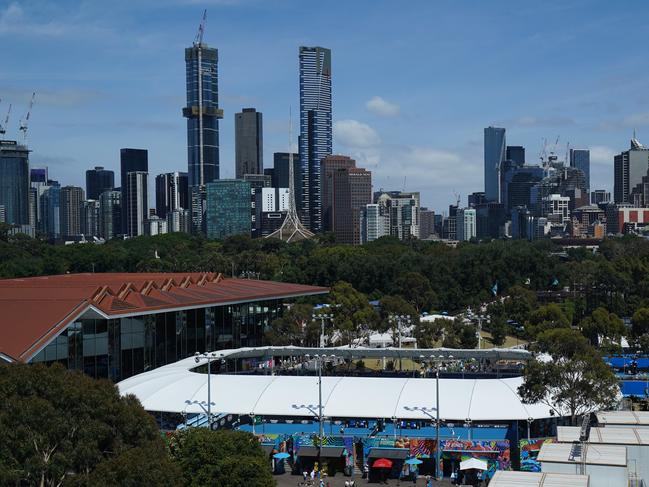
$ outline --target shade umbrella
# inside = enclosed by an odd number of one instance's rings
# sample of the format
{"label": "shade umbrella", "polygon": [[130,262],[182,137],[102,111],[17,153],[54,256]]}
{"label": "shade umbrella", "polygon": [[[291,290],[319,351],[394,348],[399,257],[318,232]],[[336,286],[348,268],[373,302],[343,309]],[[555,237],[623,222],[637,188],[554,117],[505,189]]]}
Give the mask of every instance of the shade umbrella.
{"label": "shade umbrella", "polygon": [[475,458],[471,458],[461,462],[460,465],[460,470],[468,470],[472,469],[483,470],[485,471],[488,470],[488,465],[486,461]]}
{"label": "shade umbrella", "polygon": [[407,459],[404,463],[408,465],[418,465],[423,463],[424,462],[416,458],[409,458],[411,459]]}
{"label": "shade umbrella", "polygon": [[290,457],[291,456],[287,453],[283,452],[278,452],[280,453],[275,453],[273,456],[273,458],[278,459],[285,459]]}
{"label": "shade umbrella", "polygon": [[375,468],[391,468],[393,464],[394,463],[390,460],[385,458],[380,458],[375,461],[374,462],[372,466]]}

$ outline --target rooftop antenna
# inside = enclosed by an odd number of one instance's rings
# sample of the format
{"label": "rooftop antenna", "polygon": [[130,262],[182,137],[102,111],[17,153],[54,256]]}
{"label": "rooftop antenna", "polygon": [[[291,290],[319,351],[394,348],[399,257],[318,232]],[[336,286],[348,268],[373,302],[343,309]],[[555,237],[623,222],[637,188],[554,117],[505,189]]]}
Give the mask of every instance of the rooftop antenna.
{"label": "rooftop antenna", "polygon": [[23,131],[23,139],[26,140],[27,136],[28,124],[33,106],[35,97],[35,92],[33,92],[29,105],[29,107],[26,115],[24,119],[20,121],[19,131]]}
{"label": "rooftop antenna", "polygon": [[2,135],[6,134],[6,129],[8,125],[10,115],[12,107],[12,104],[9,104],[9,107],[5,118],[3,123],[1,124],[0,125],[0,135]]}
{"label": "rooftop antenna", "polygon": [[292,118],[291,111],[289,108],[289,158],[288,162],[289,168],[289,201],[287,214],[280,228],[265,238],[278,238],[289,243],[295,241],[304,240],[312,238],[315,235],[305,227],[299,219],[296,209],[294,181],[294,170],[292,140]]}
{"label": "rooftop antenna", "polygon": [[202,43],[205,26],[206,20],[207,10],[205,9],[203,14],[202,19],[200,24],[194,41],[194,46],[198,46]]}

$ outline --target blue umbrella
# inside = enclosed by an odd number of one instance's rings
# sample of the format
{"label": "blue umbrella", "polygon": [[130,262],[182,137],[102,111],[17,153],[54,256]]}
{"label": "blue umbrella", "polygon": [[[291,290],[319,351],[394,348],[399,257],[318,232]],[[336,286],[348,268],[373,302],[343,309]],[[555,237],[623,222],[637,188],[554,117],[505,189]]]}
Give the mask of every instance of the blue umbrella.
{"label": "blue umbrella", "polygon": [[423,463],[422,461],[416,458],[409,458],[411,459],[407,459],[404,463],[410,465],[418,465]]}
{"label": "blue umbrella", "polygon": [[278,459],[285,459],[290,457],[291,456],[287,453],[283,452],[280,452],[273,455],[273,458]]}

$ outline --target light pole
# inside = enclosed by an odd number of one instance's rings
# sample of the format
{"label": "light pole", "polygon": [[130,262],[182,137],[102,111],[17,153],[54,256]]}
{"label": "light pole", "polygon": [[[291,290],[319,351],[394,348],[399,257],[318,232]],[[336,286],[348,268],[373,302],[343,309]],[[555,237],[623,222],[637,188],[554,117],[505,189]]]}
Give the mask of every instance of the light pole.
{"label": "light pole", "polygon": [[333,319],[333,315],[325,313],[312,313],[312,321],[315,322],[320,318],[321,325],[320,348],[325,348],[325,320]]}
{"label": "light pole", "polygon": [[[318,460],[319,473],[321,470],[321,452],[324,433],[324,424],[322,396],[322,366],[326,361],[335,359],[335,355],[315,354],[313,357],[317,366],[318,376],[318,412],[317,414],[319,422],[318,454],[317,460]],[[301,407],[305,407],[312,412],[314,411],[308,406],[299,406]],[[310,357],[307,353],[304,358],[308,358]]]}
{"label": "light pole", "polygon": [[527,435],[528,441],[531,437],[530,432],[532,421],[533,423],[533,418],[529,417],[528,416],[527,423]]}
{"label": "light pole", "polygon": [[255,416],[254,412],[250,412],[249,415],[251,419],[252,430],[252,434],[255,435]]}
{"label": "light pole", "polygon": [[216,352],[207,352],[203,353],[195,352],[194,358],[196,363],[200,363],[202,359],[207,361],[208,379],[207,384],[208,388],[207,411],[208,423],[208,427],[211,431],[212,427],[211,402],[211,361],[217,358]]}
{"label": "light pole", "polygon": [[[398,338],[398,348],[401,349],[402,347],[402,336],[401,331],[402,323],[409,325],[412,323],[412,317],[406,314],[402,315],[394,314],[390,314],[388,318],[389,324],[396,325]],[[402,360],[400,355],[399,358],[399,369],[402,370]]]}

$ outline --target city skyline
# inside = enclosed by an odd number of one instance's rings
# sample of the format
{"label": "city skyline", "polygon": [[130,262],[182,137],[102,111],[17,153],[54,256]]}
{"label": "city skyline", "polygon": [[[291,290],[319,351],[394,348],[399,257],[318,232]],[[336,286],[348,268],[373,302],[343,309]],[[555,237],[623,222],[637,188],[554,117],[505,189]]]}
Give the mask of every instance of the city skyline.
{"label": "city skyline", "polygon": [[[456,192],[463,195],[483,189],[482,130],[489,125],[506,127],[508,144],[526,146],[529,163],[537,163],[543,136],[552,143],[560,134],[559,157],[565,157],[566,144],[591,150],[591,189],[613,190],[613,156],[627,149],[634,127],[641,143],[649,139],[646,86],[649,74],[641,62],[642,40],[647,28],[641,25],[622,40],[606,32],[635,19],[646,6],[618,11],[606,2],[587,12],[585,2],[556,3],[514,9],[514,2],[498,2],[495,7],[415,4],[395,10],[389,3],[358,2],[348,8],[347,17],[365,24],[341,37],[330,25],[334,8],[303,26],[310,9],[295,2],[264,3],[252,1],[140,4],[134,8],[118,1],[111,13],[92,5],[64,2],[44,8],[37,2],[0,3],[0,38],[14,47],[8,54],[8,68],[0,77],[0,114],[5,115],[8,103],[15,105],[7,137],[17,139],[17,123],[24,114],[32,91],[38,92],[29,130],[30,167],[48,166],[51,177],[64,183],[83,187],[83,173],[96,165],[118,171],[120,147],[138,147],[150,151],[150,179],[160,173],[186,170],[186,123],[179,112],[185,103],[183,52],[195,36],[203,6],[209,8],[204,42],[219,50],[219,87],[225,119],[221,122],[221,178],[234,177],[234,114],[248,105],[265,114],[264,157],[269,168],[273,152],[285,152],[287,107],[297,110],[299,93],[297,52],[300,45],[321,45],[332,49],[334,141],[333,153],[348,155],[373,173],[373,189],[420,191],[423,205],[444,212]],[[386,39],[382,26],[389,20],[394,23],[395,38]],[[509,32],[494,32],[488,26],[505,21]],[[423,59],[417,47],[424,45],[432,57]],[[255,28],[243,35],[240,28],[246,22]],[[292,25],[290,33],[281,26]]]}

